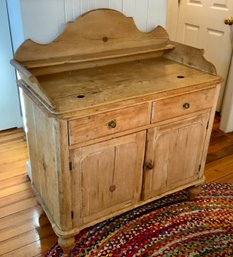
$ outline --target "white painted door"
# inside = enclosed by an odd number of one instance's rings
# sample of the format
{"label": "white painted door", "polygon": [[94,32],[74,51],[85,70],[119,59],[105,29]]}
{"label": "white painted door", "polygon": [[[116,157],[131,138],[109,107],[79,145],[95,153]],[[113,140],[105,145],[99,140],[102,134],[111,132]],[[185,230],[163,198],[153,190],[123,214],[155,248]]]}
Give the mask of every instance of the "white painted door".
{"label": "white painted door", "polygon": [[[168,32],[171,36],[171,39],[178,42],[190,45],[196,47],[205,49],[205,55],[206,59],[213,63],[216,67],[218,74],[222,76],[225,81],[226,81],[231,58],[232,46],[232,26],[226,25],[224,23],[224,19],[232,16],[233,12],[233,0],[169,0],[167,27]],[[217,109],[220,111],[224,89],[224,84],[221,90]]]}
{"label": "white painted door", "polygon": [[20,113],[18,92],[17,90],[15,73],[13,68],[10,64],[10,59],[12,59],[12,51],[10,35],[8,20],[6,5],[5,0],[0,0],[0,25],[1,23],[0,30],[0,130],[8,129],[9,128],[22,126],[22,122]]}
{"label": "white painted door", "polygon": [[221,116],[220,129],[227,133],[229,132],[233,132],[233,57],[232,55],[231,65],[228,77],[227,84],[224,96],[223,108],[222,109]]}

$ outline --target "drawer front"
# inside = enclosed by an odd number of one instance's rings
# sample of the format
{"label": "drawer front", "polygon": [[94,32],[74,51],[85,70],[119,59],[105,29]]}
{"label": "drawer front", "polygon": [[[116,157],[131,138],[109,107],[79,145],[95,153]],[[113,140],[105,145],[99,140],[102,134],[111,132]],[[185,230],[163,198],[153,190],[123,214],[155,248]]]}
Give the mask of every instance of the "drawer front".
{"label": "drawer front", "polygon": [[132,129],[149,124],[150,122],[150,103],[144,103],[139,105],[127,108],[100,114],[93,115],[75,120],[69,121],[69,144],[71,145],[84,142],[86,141],[124,131],[130,129]]}
{"label": "drawer front", "polygon": [[156,101],[153,105],[152,116],[152,123],[153,123],[165,120],[179,116],[185,115],[193,112],[212,107],[215,93],[215,88],[212,89],[204,90],[196,92],[192,92],[187,94],[182,95],[161,100]]}

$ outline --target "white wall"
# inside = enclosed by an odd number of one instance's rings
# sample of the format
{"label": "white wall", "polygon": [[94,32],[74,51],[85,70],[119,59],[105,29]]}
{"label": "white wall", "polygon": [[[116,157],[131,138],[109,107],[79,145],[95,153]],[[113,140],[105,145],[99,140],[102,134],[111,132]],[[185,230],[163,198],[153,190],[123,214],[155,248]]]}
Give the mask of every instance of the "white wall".
{"label": "white wall", "polygon": [[92,9],[103,8],[110,8],[118,10],[124,13],[125,15],[134,17],[136,23],[139,29],[143,31],[150,31],[158,24],[165,27],[166,19],[167,0],[39,0],[20,0],[24,35],[25,39],[29,38],[39,43],[49,43],[63,31],[66,22],[73,20],[82,14]]}
{"label": "white wall", "polygon": [[12,39],[13,50],[15,51],[20,45],[24,40],[24,36],[22,20],[21,9],[20,0],[6,0],[8,10],[10,26]]}
{"label": "white wall", "polygon": [[0,30],[0,130],[8,129],[14,127],[18,127],[22,126],[22,120],[20,114],[19,101],[17,88],[16,83],[16,77],[14,69],[10,64],[10,60],[13,57],[11,40],[9,27],[8,16],[6,5],[6,0],[0,0],[0,25],[1,23]]}

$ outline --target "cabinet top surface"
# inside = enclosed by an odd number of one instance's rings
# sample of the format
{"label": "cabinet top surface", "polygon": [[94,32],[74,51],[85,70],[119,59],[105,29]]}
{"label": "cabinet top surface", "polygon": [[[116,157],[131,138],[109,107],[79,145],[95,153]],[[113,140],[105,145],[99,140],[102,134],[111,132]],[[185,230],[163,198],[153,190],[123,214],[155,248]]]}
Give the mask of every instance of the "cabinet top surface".
{"label": "cabinet top surface", "polygon": [[167,32],[160,26],[148,33],[139,32],[132,19],[112,10],[101,9],[92,11],[82,16],[75,21],[68,24],[64,32],[50,44],[42,45],[27,39],[17,50],[11,63],[19,72],[22,78],[19,84],[34,101],[46,108],[49,113],[63,118],[77,116],[89,115],[95,112],[118,108],[144,101],[154,100],[165,97],[202,89],[213,86],[221,82],[221,78],[217,76],[214,66],[204,59],[202,50],[194,48],[170,41]]}
{"label": "cabinet top surface", "polygon": [[57,113],[63,113],[91,108],[116,102],[145,97],[146,98],[152,96],[154,99],[165,96],[172,91],[175,93],[183,93],[198,89],[203,89],[207,87],[220,82],[220,78],[216,76],[200,71],[161,57],[156,59],[140,60],[127,63],[116,64],[107,66],[66,72],[56,74],[41,76],[37,78],[40,84],[46,93],[55,104]]}

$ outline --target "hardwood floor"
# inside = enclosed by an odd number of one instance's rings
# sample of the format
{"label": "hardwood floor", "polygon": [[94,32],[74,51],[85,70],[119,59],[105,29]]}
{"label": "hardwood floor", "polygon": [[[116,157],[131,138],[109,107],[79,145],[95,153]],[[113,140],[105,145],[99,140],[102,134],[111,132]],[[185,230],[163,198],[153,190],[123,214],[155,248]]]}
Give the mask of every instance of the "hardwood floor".
{"label": "hardwood floor", "polygon": [[211,137],[206,164],[205,173],[206,178],[207,182],[220,182],[233,183],[233,133],[229,133],[227,134],[219,130],[219,125],[220,117],[216,115]]}
{"label": "hardwood floor", "polygon": [[[53,232],[48,220],[41,208],[37,203],[31,188],[30,183],[26,175],[26,162],[28,158],[26,144],[23,131],[20,129],[14,129],[0,132],[0,256],[24,257],[39,256],[43,256],[50,247],[56,242],[57,238]],[[207,159],[207,163],[205,173],[207,182],[213,181],[233,183],[233,133],[225,134],[218,129],[219,119],[220,118],[216,117]]]}
{"label": "hardwood floor", "polygon": [[23,131],[20,129],[15,129],[11,130],[0,132],[0,256],[10,256],[19,257],[23,256],[27,257],[34,256],[43,256],[50,247],[55,243],[57,239],[51,228],[48,220],[41,208],[37,203],[31,188],[30,183],[26,175],[26,167],[25,165],[28,158],[26,144]]}

